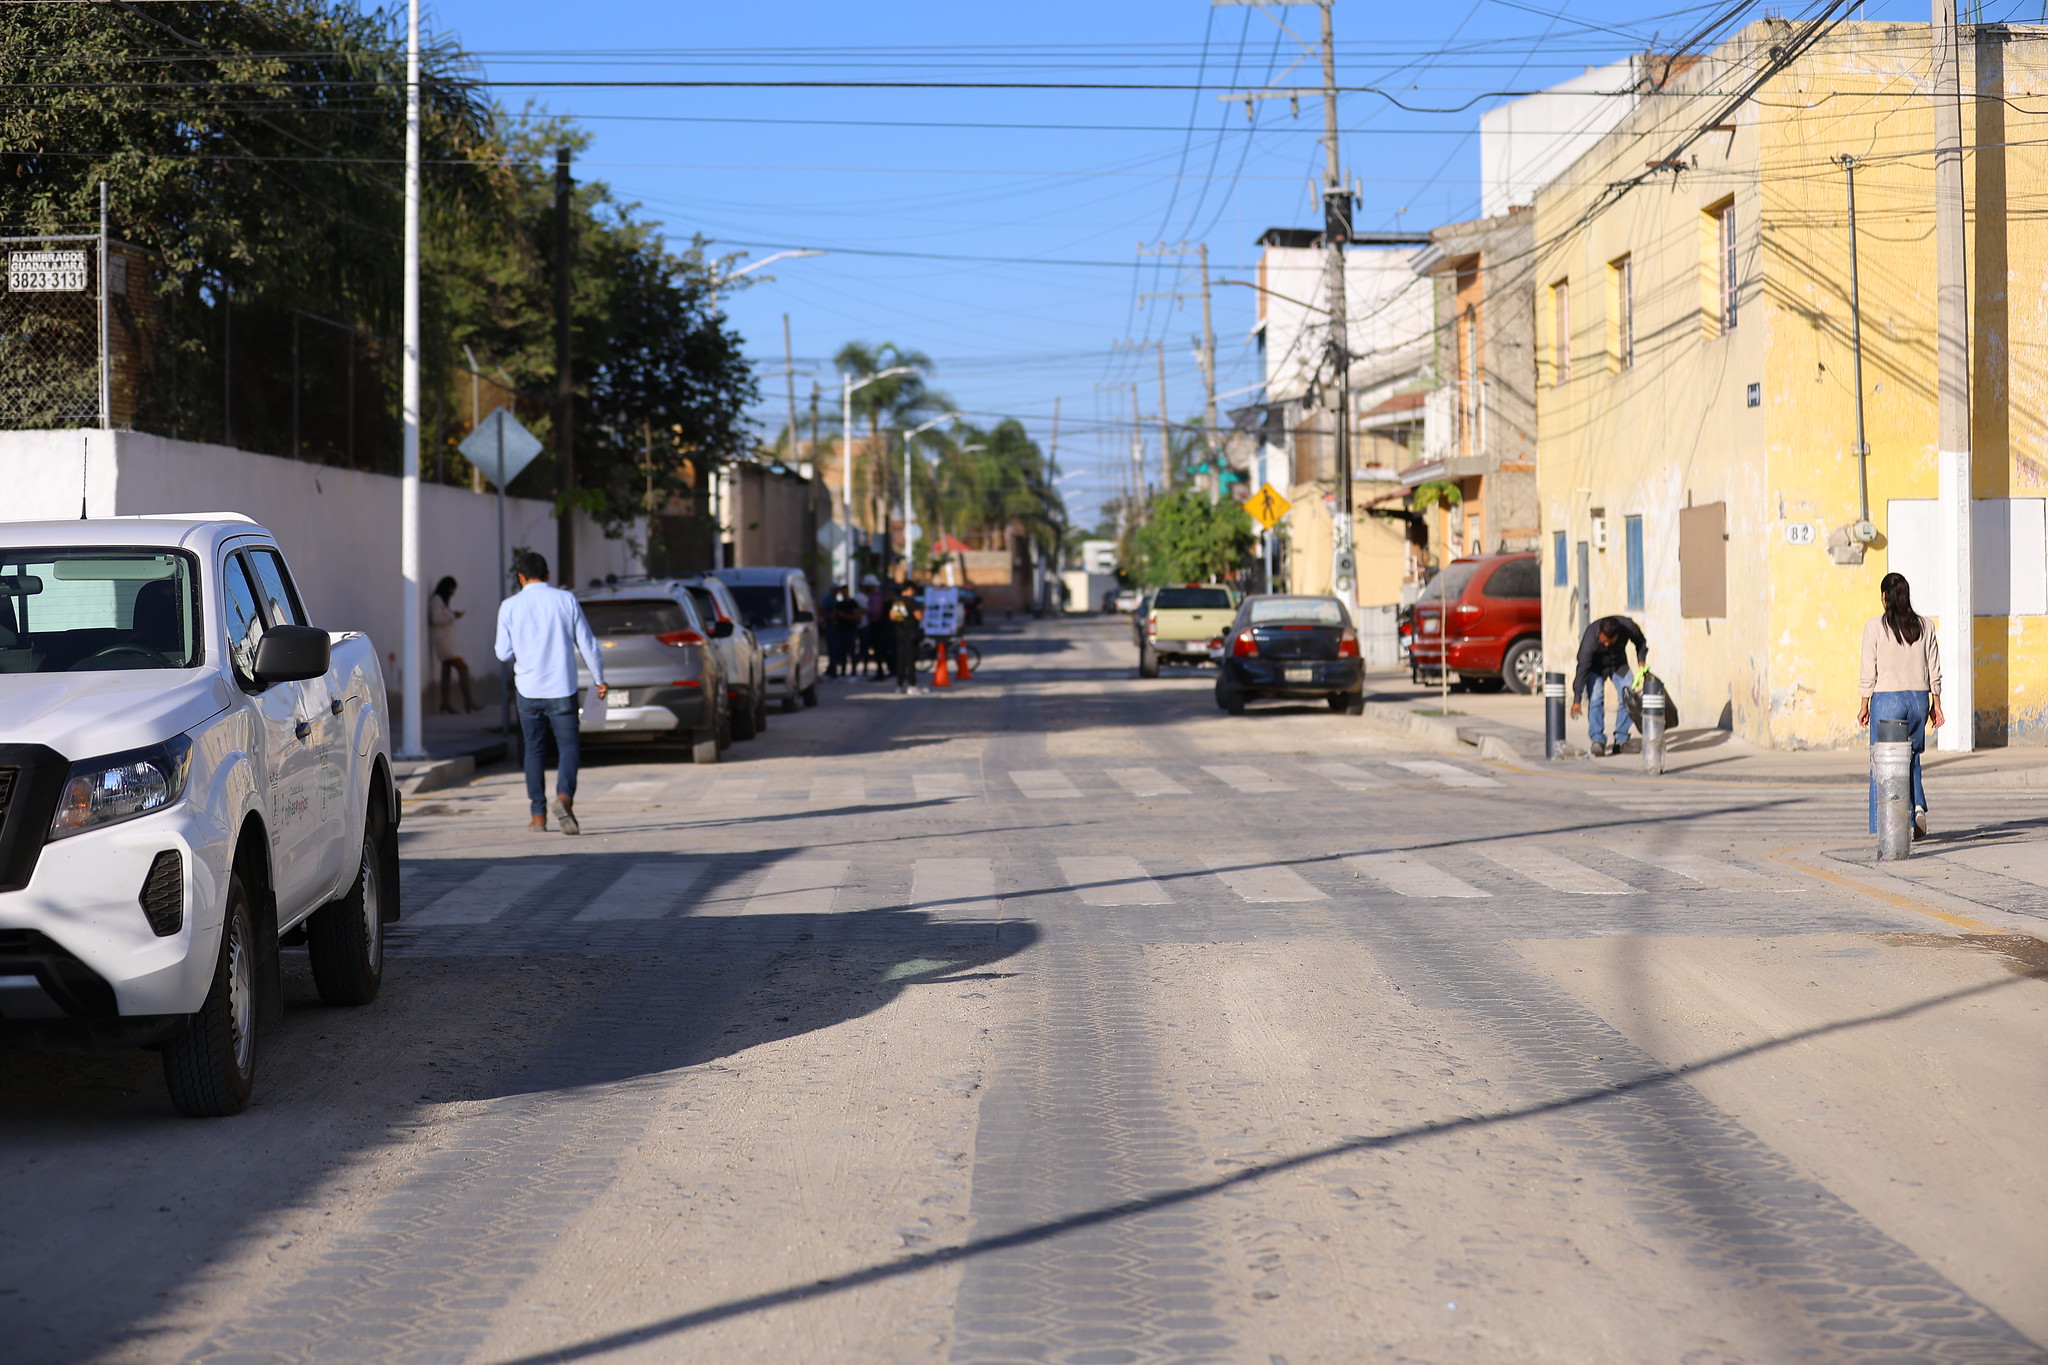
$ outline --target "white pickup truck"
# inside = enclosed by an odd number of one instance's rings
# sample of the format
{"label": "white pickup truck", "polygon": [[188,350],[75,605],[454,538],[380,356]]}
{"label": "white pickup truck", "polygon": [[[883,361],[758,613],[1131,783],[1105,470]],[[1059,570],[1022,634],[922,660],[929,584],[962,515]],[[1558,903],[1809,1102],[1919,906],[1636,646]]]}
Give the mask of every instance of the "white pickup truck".
{"label": "white pickup truck", "polygon": [[245,1107],[253,1085],[257,1028],[281,1009],[279,945],[306,945],[318,993],[330,1004],[368,1004],[382,982],[384,923],[398,917],[397,804],[389,757],[386,693],[375,648],[365,636],[313,628],[275,538],[244,516],[216,514],[0,524],[0,1042],[41,1047],[142,1045],[159,1048],[172,1103],[190,1116],[229,1115]]}

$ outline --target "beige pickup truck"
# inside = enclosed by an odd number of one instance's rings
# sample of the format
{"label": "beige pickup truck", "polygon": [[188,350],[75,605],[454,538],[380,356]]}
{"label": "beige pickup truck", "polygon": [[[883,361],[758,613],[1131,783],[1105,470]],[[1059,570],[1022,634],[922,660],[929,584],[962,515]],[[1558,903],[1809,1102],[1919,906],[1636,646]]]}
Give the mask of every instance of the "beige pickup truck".
{"label": "beige pickup truck", "polygon": [[1161,662],[1209,663],[1209,645],[1232,623],[1240,600],[1234,588],[1215,584],[1190,584],[1157,588],[1148,598],[1140,635],[1138,673],[1141,678],[1157,678]]}

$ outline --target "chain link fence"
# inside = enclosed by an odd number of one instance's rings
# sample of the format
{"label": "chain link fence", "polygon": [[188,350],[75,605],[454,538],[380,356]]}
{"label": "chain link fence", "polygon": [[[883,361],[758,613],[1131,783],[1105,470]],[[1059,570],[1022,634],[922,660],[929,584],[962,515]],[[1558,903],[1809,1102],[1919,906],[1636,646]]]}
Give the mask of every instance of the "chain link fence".
{"label": "chain link fence", "polygon": [[0,299],[0,429],[36,429],[103,426],[107,415],[103,410],[101,237],[92,235],[0,235],[0,253],[7,267],[6,289]]}

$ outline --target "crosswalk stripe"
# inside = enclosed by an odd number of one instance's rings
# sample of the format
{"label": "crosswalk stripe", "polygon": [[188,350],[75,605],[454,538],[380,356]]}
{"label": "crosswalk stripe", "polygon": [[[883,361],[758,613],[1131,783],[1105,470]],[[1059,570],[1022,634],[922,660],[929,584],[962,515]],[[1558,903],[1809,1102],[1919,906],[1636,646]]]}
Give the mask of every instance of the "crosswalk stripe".
{"label": "crosswalk stripe", "polygon": [[838,890],[845,881],[850,865],[847,859],[799,857],[786,860],[771,867],[740,913],[747,915],[776,914],[826,914],[832,911]]}
{"label": "crosswalk stripe", "polygon": [[565,869],[560,863],[541,863],[536,859],[521,858],[487,869],[443,894],[425,909],[404,918],[415,926],[488,923],[496,918],[520,898],[557,878]]}
{"label": "crosswalk stripe", "polygon": [[1773,879],[1753,869],[1696,854],[1671,853],[1618,843],[1607,843],[1607,847],[1626,857],[1675,874],[1713,889],[1756,890],[1768,888],[1791,890],[1793,887],[1776,887]]}
{"label": "crosswalk stripe", "polygon": [[1121,856],[1077,856],[1059,858],[1059,864],[1068,881],[1084,903],[1095,906],[1158,905],[1172,903],[1171,897],[1147,874],[1136,858]]}
{"label": "crosswalk stripe", "polygon": [[1330,762],[1310,765],[1308,770],[1329,780],[1341,788],[1353,790],[1385,786],[1384,780],[1354,765],[1340,762]]}
{"label": "crosswalk stripe", "polygon": [[715,809],[718,804],[728,802],[751,802],[759,797],[764,784],[762,779],[722,778],[711,787],[707,795],[709,804]]}
{"label": "crosswalk stripe", "polygon": [[913,787],[918,800],[941,800],[967,797],[972,795],[968,775],[955,772],[921,772],[913,775]]}
{"label": "crosswalk stripe", "polygon": [[1294,903],[1327,900],[1326,894],[1312,886],[1289,867],[1277,863],[1263,855],[1230,856],[1210,854],[1206,860],[1210,870],[1244,901],[1255,903]]}
{"label": "crosswalk stripe", "polygon": [[1064,774],[1056,770],[1014,770],[1008,775],[1024,796],[1030,799],[1066,799],[1079,798],[1082,794]]}
{"label": "crosswalk stripe", "polygon": [[995,876],[991,860],[984,858],[929,858],[915,860],[913,865],[912,908],[924,908],[951,914],[994,915],[1000,913],[1000,902],[996,897]]}
{"label": "crosswalk stripe", "polygon": [[1485,845],[1479,850],[1488,858],[1517,873],[1550,889],[1573,894],[1604,895],[1631,895],[1635,888],[1539,846],[1516,841]]}
{"label": "crosswalk stripe", "polygon": [[1497,779],[1450,763],[1436,760],[1391,761],[1393,766],[1424,776],[1435,778],[1448,787],[1496,787],[1504,785]]}
{"label": "crosswalk stripe", "polygon": [[666,780],[652,780],[640,779],[620,782],[612,786],[608,794],[615,795],[633,795],[656,791],[667,785]]}
{"label": "crosswalk stripe", "polygon": [[702,862],[669,861],[636,863],[573,917],[578,922],[653,919],[664,917],[700,877],[704,869]]}
{"label": "crosswalk stripe", "polygon": [[1345,861],[1350,867],[1375,879],[1397,894],[1420,898],[1488,898],[1490,893],[1407,853],[1392,852],[1349,856]]}
{"label": "crosswalk stripe", "polygon": [[809,801],[819,804],[847,804],[864,802],[867,796],[865,776],[858,774],[818,775],[810,786]]}
{"label": "crosswalk stripe", "polygon": [[1204,770],[1221,781],[1238,790],[1251,793],[1291,792],[1292,787],[1258,768],[1246,765],[1204,765]]}
{"label": "crosswalk stripe", "polygon": [[1131,794],[1139,797],[1188,794],[1188,788],[1150,767],[1110,769],[1106,775]]}

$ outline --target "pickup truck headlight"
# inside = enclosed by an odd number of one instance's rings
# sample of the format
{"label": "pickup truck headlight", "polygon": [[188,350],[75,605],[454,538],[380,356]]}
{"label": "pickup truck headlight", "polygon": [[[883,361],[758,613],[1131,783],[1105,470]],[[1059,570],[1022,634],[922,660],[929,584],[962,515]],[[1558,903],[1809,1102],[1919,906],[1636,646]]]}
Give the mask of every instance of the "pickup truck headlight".
{"label": "pickup truck headlight", "polygon": [[181,797],[189,770],[190,738],[181,735],[159,745],[73,763],[48,831],[49,842],[166,808]]}

